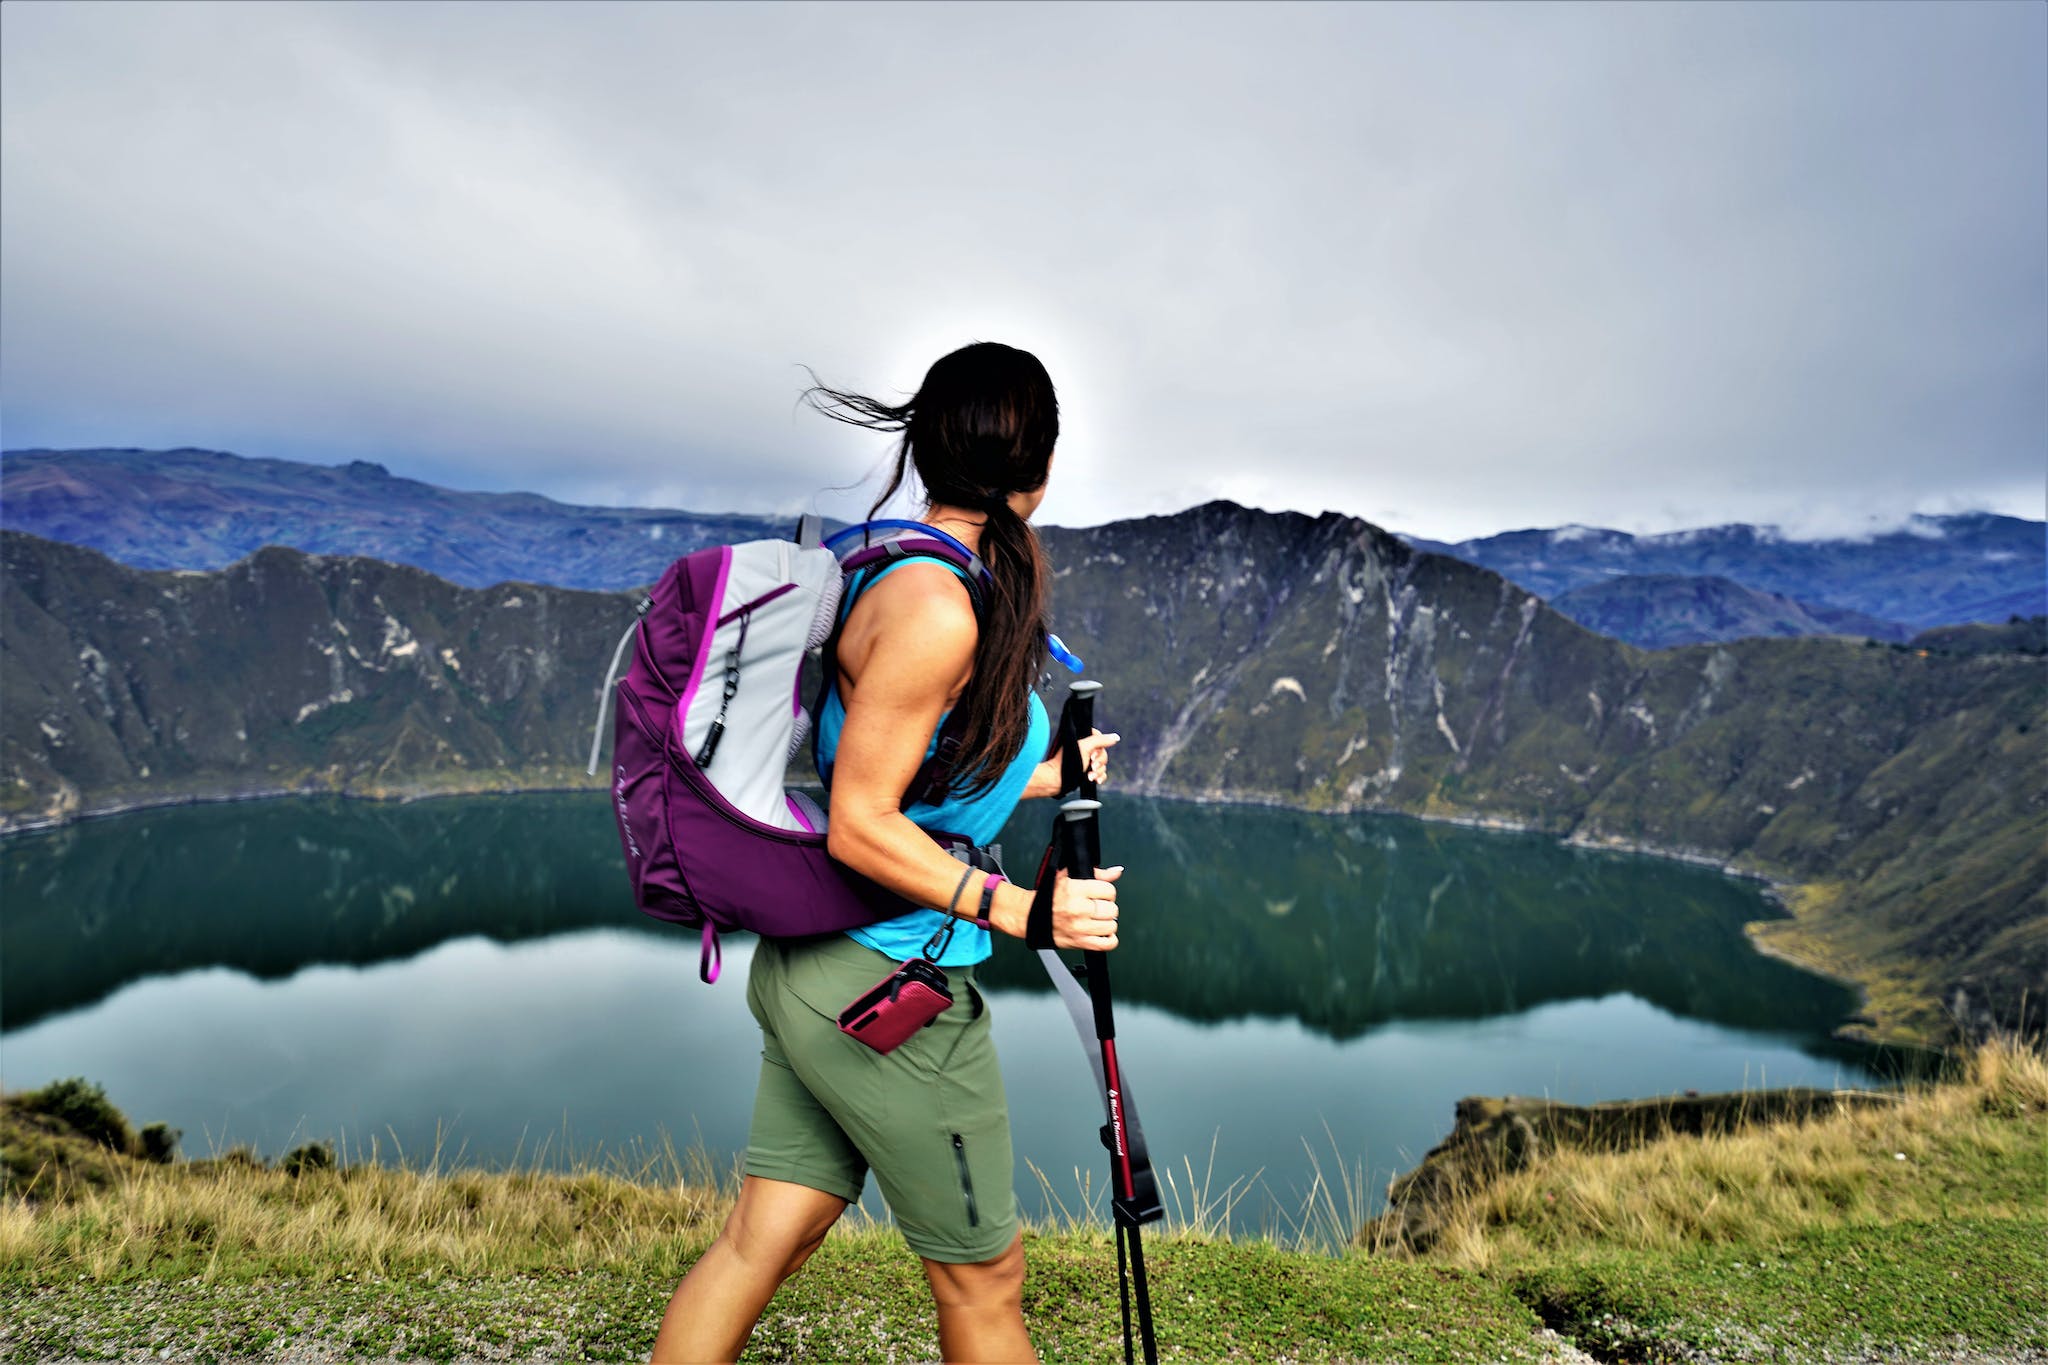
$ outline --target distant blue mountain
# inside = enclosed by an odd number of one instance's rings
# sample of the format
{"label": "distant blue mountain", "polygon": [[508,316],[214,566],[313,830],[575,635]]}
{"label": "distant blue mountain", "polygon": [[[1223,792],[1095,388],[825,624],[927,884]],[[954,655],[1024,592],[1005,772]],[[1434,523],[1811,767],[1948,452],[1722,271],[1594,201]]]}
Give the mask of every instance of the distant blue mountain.
{"label": "distant blue mountain", "polygon": [[[1692,585],[1681,592],[1671,577],[1727,580],[1744,588],[1790,600],[1831,630],[1884,634],[1873,627],[1893,622],[1914,629],[1971,622],[1999,622],[2048,612],[2048,523],[1981,512],[1939,516],[1916,516],[1901,528],[1866,538],[1796,540],[1767,527],[1739,523],[1646,536],[1583,526],[1520,530],[1453,543],[1405,537],[1412,546],[1488,567],[1572,613],[1569,593],[1620,578],[1657,578],[1658,591],[1674,600],[1696,600],[1714,585]],[[1613,594],[1577,594],[1578,601],[1613,600]],[[1654,624],[1651,610],[1641,614],[1659,632],[1676,623]]]}
{"label": "distant blue mountain", "polygon": [[674,558],[702,546],[789,535],[794,519],[656,509],[575,506],[530,493],[490,493],[453,490],[391,474],[381,465],[364,461],[328,466],[202,450],[13,450],[0,456],[0,526],[98,550],[121,562],[145,569],[222,569],[264,545],[283,545],[316,554],[354,554],[415,566],[467,587],[518,581],[614,591],[653,582]]}
{"label": "distant blue mountain", "polygon": [[1550,600],[1550,606],[1590,629],[1649,648],[1760,637],[1788,637],[1839,634],[1903,642],[1913,633],[1908,627],[1848,610],[1808,607],[1787,596],[1750,589],[1723,577],[1704,575],[1621,575],[1574,587]]}

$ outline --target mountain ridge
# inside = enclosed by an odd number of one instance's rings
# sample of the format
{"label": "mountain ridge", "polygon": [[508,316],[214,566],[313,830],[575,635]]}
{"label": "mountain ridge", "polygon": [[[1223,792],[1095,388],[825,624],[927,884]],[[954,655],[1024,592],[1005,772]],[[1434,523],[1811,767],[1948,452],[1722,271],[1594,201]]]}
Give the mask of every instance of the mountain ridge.
{"label": "mountain ridge", "polygon": [[[185,446],[168,452],[126,448],[0,451],[0,525],[89,547],[143,568],[221,568],[266,543],[288,544],[312,553],[353,553],[418,565],[467,587],[535,580],[602,591],[652,580],[675,555],[706,545],[786,535],[794,519],[753,514],[579,506],[532,493],[460,491],[396,475],[370,460],[324,466]],[[1416,548],[1491,568],[1597,627],[1645,647],[1749,633],[1861,633],[1892,641],[1933,625],[2031,616],[2048,609],[2048,524],[1976,513],[1920,518],[1884,537],[1801,542],[1743,522],[1649,536],[1584,526],[1506,532],[1455,544],[1403,537]],[[1593,596],[1605,606],[1575,610],[1571,592],[1644,574],[1720,578],[1793,604],[1730,606],[1720,629],[1703,632],[1699,600],[1726,591],[1706,583],[1645,593],[1631,606],[1615,609],[1616,587]]]}
{"label": "mountain ridge", "polygon": [[1911,628],[1848,609],[1809,606],[1786,595],[1754,590],[1721,575],[1625,574],[1580,584],[1548,600],[1554,608],[1594,630],[1649,649],[1762,636],[1798,636],[1840,634],[1903,642],[1911,637]]}
{"label": "mountain ridge", "polygon": [[1722,576],[1750,589],[1791,598],[1812,612],[1850,611],[1913,628],[2027,617],[2048,611],[2048,523],[1981,512],[1914,516],[1898,528],[1857,536],[1800,540],[1769,527],[1735,523],[1644,535],[1597,527],[1526,528],[1452,543],[1413,538],[1415,545],[1493,569],[1549,599],[1618,575]]}
{"label": "mountain ridge", "polygon": [[676,556],[705,546],[788,534],[793,517],[573,505],[535,493],[458,490],[392,474],[381,464],[359,460],[335,467],[184,446],[167,452],[128,448],[8,451],[0,455],[0,508],[7,527],[90,548],[142,569],[221,569],[268,544],[284,544],[313,554],[358,554],[421,567],[469,588],[509,581],[537,581],[602,590],[652,580]]}

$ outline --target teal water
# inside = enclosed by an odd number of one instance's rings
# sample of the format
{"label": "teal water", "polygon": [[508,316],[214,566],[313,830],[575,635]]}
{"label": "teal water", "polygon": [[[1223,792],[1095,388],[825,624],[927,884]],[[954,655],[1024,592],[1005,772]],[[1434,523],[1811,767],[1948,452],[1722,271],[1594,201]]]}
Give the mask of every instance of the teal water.
{"label": "teal water", "polygon": [[[601,793],[439,799],[408,804],[296,800],[160,809],[6,839],[0,851],[0,1082],[12,1091],[73,1074],[97,1080],[132,1118],[182,1127],[188,1156],[246,1141],[269,1155],[318,1137],[358,1152],[494,1164],[618,1153],[665,1136],[727,1155],[743,1148],[759,1043],[743,997],[750,942],[728,942],[726,978],[713,988],[697,982],[695,935],[642,919],[631,906],[610,813]],[[1775,1084],[1876,1084],[1881,1061],[1828,1038],[1854,1001],[1846,990],[1753,953],[1740,925],[1772,913],[1753,885],[1666,860],[1565,849],[1543,837],[1473,831],[1393,817],[1339,817],[1119,799],[1104,814],[1105,856],[1126,864],[1124,944],[1113,957],[1122,1052],[1158,1164],[1216,1193],[1238,1182],[1237,1224],[1284,1231],[1340,1165],[1375,1193],[1449,1130],[1454,1102],[1466,1094],[1543,1094],[1574,1101]],[[1045,1189],[1072,1208],[1084,1180],[1101,1187],[1100,1112],[1079,1045],[1031,956],[1006,940],[988,971],[1027,1208],[1045,1209]],[[1029,876],[1051,808],[1030,805],[1004,831],[1012,871]]]}

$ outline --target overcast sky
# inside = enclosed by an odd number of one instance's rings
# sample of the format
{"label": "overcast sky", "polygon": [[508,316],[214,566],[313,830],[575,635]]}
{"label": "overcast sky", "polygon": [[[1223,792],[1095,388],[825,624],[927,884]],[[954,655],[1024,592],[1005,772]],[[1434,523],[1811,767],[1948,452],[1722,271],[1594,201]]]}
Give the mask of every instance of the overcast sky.
{"label": "overcast sky", "polygon": [[895,397],[953,346],[993,338],[1036,351],[1060,388],[1064,433],[1044,520],[1081,525],[1224,497],[1267,508],[1334,509],[1439,539],[1575,521],[1641,531],[1750,519],[1821,532],[1976,506],[2040,518],[2048,491],[2048,8],[2040,4],[1310,5],[115,4],[13,1],[0,8],[0,429],[5,446],[190,445],[329,462],[359,457],[457,488],[533,489],[568,501],[847,514],[886,443],[793,407],[806,375]]}

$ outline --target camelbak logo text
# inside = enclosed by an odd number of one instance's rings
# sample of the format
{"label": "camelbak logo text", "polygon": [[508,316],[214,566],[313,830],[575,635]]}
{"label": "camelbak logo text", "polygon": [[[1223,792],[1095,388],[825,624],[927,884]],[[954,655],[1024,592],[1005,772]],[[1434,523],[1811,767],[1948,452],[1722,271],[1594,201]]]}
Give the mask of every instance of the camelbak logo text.
{"label": "camelbak logo text", "polygon": [[642,857],[631,827],[625,795],[626,770],[622,764],[615,766],[615,781],[614,792],[615,804],[621,829],[624,835],[628,854],[637,861]]}

